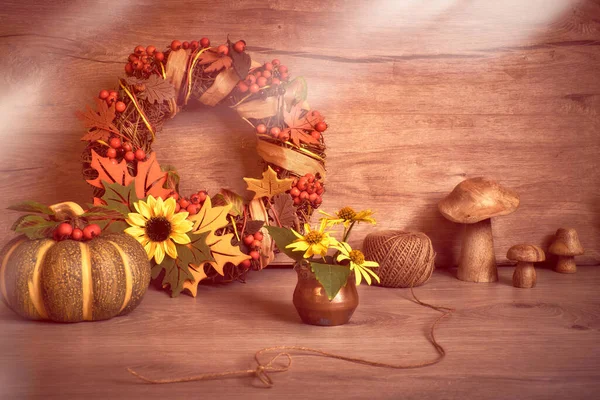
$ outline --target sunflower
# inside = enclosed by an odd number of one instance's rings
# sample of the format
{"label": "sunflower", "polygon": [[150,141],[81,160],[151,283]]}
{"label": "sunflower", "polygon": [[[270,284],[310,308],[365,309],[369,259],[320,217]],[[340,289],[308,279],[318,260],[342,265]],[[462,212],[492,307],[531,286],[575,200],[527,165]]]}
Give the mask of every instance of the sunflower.
{"label": "sunflower", "polygon": [[149,261],[154,257],[157,264],[161,264],[164,259],[165,254],[174,259],[177,259],[177,249],[175,243],[184,244],[190,243],[190,238],[185,234],[193,228],[193,222],[186,219],[190,213],[184,212],[175,213],[176,204],[174,198],[169,198],[165,201],[161,198],[155,199],[151,194],[146,201],[140,200],[133,204],[138,213],[129,213],[126,222],[131,226],[124,230],[141,243],[148,255]]}
{"label": "sunflower", "polygon": [[352,249],[348,243],[344,242],[340,242],[335,248],[339,250],[340,253],[337,258],[337,261],[350,260],[350,270],[355,271],[356,286],[360,284],[363,276],[367,284],[371,285],[371,276],[373,276],[378,283],[380,279],[376,273],[369,268],[379,267],[379,263],[372,261],[366,261],[364,255],[361,251]]}
{"label": "sunflower", "polygon": [[376,222],[374,218],[372,218],[373,212],[370,210],[364,210],[357,212],[350,207],[347,206],[342,208],[337,212],[333,215],[327,213],[320,210],[318,211],[326,217],[321,219],[327,221],[327,225],[331,226],[339,224],[343,224],[346,229],[352,224],[356,223],[365,222],[375,224]]}
{"label": "sunflower", "polygon": [[294,251],[305,251],[303,258],[309,258],[316,254],[325,257],[330,246],[338,244],[337,240],[329,235],[331,233],[323,231],[327,225],[323,219],[318,230],[311,230],[310,224],[305,224],[305,235],[300,235],[299,233],[292,229],[293,234],[298,238],[295,241],[286,246]]}

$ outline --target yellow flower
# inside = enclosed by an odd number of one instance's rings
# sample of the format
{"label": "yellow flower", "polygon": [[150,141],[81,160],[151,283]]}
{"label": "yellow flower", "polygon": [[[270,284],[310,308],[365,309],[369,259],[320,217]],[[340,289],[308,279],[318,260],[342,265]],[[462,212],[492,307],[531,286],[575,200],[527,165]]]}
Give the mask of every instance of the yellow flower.
{"label": "yellow flower", "polygon": [[324,257],[330,247],[339,244],[335,238],[331,237],[329,232],[325,232],[324,230],[326,226],[326,221],[322,220],[318,230],[311,230],[310,224],[305,224],[305,235],[300,235],[299,233],[292,229],[292,231],[297,238],[295,241],[286,246],[294,251],[305,251],[303,258],[309,258],[316,254]]}
{"label": "yellow flower", "polygon": [[331,226],[343,223],[344,227],[348,228],[351,223],[367,222],[368,223],[375,224],[376,222],[374,218],[372,218],[373,212],[370,210],[364,210],[357,212],[350,207],[346,206],[341,209],[334,215],[329,214],[320,210],[318,211],[326,217],[321,219],[327,221],[327,225]]}
{"label": "yellow flower", "polygon": [[380,279],[376,273],[369,268],[379,267],[379,263],[372,261],[366,261],[362,252],[358,250],[353,250],[347,242],[340,242],[337,246],[333,246],[340,251],[340,253],[337,258],[338,262],[345,260],[350,260],[350,270],[355,271],[356,286],[360,284],[363,276],[367,284],[371,285],[371,276],[373,276],[378,283]]}
{"label": "yellow flower", "polygon": [[177,249],[175,243],[184,244],[190,243],[190,238],[185,234],[193,228],[193,222],[186,219],[190,213],[184,212],[175,213],[176,204],[174,198],[169,198],[165,201],[161,198],[156,199],[150,195],[146,201],[141,200],[133,204],[138,213],[129,213],[126,222],[131,226],[124,230],[141,243],[148,255],[149,261],[154,257],[157,264],[161,264],[164,259],[165,254],[174,259],[177,258]]}

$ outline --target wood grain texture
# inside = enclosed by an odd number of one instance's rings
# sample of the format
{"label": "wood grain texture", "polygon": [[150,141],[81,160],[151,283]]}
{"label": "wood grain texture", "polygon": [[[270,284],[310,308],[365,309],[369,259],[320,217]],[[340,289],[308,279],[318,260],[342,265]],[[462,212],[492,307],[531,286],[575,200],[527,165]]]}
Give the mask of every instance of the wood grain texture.
{"label": "wood grain texture", "polygon": [[[92,192],[80,177],[81,127],[74,115],[102,89],[114,87],[129,53],[137,43],[165,46],[173,39],[195,39],[208,35],[214,42],[230,37],[246,39],[252,57],[263,62],[278,56],[290,67],[291,75],[307,77],[310,105],[327,115],[328,187],[323,208],[330,211],[346,204],[376,209],[381,222],[378,228],[415,229],[428,233],[438,254],[437,266],[457,264],[463,227],[446,220],[437,212],[436,203],[466,177],[487,176],[519,192],[522,204],[516,213],[493,221],[496,258],[502,263],[510,245],[525,242],[546,247],[558,227],[575,227],[587,252],[576,260],[581,264],[597,264],[600,260],[600,112],[600,4],[594,0],[530,1],[441,0],[422,2],[404,0],[344,1],[291,0],[205,1],[93,1],[83,2],[6,0],[0,11],[0,71],[0,136],[2,140],[0,163],[0,208],[27,198],[51,203],[66,200],[89,201]],[[187,193],[205,188],[213,192],[222,186],[243,191],[242,175],[259,176],[261,168],[247,124],[237,118],[232,110],[195,107],[168,123],[155,148],[162,164],[175,164],[183,175],[182,190]],[[8,240],[13,213],[0,214],[0,238]],[[368,231],[367,226],[356,230],[355,245]]]}
{"label": "wood grain texture", "polygon": [[312,397],[362,399],[501,399],[596,398],[600,387],[600,298],[598,294],[600,268],[582,266],[576,275],[565,275],[546,269],[538,269],[538,286],[532,289],[513,288],[511,282],[512,268],[500,268],[500,282],[476,285],[458,280],[447,270],[436,271],[429,282],[414,291],[422,301],[457,308],[456,313],[440,325],[435,337],[447,349],[447,357],[439,364],[427,368],[400,371],[361,366],[313,356],[297,356],[289,372],[273,374],[274,388],[265,389],[250,377],[172,385],[147,385],[125,371],[130,366],[151,377],[172,377],[253,368],[253,353],[263,347],[279,345],[307,346],[351,356],[392,363],[422,362],[434,358],[436,353],[424,336],[439,313],[412,303],[409,290],[359,286],[360,304],[349,324],[330,328],[306,325],[301,322],[291,301],[297,274],[290,270],[274,269],[252,275],[248,283],[223,286],[200,286],[198,298],[184,296],[173,299],[151,287],[143,303],[129,315],[105,321],[69,325],[24,321],[0,304],[0,398],[14,399],[27,398],[136,398],[153,399],[193,397],[235,399],[305,399],[309,389]]}

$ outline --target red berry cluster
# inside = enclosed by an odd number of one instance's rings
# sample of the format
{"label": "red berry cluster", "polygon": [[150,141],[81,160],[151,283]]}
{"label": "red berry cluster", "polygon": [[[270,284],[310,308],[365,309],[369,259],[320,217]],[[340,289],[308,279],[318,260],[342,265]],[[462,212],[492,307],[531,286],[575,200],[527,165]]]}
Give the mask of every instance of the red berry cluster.
{"label": "red berry cluster", "polygon": [[327,124],[323,121],[321,121],[316,124],[315,123],[314,129],[311,133],[311,136],[317,140],[320,140],[323,132],[328,128]]}
{"label": "red berry cluster", "polygon": [[186,50],[190,49],[194,51],[199,48],[206,48],[210,46],[210,40],[204,36],[200,41],[194,40],[190,42],[186,41],[173,40],[169,46],[172,51],[176,51],[182,49]]}
{"label": "red berry cluster", "polygon": [[109,139],[109,147],[106,152],[106,156],[110,159],[113,164],[117,164],[119,162],[118,159],[124,159],[128,162],[131,162],[135,160],[139,161],[143,161],[146,159],[146,155],[145,151],[140,148],[134,149],[131,143],[127,142],[122,142],[120,138],[114,136]]}
{"label": "red berry cluster", "polygon": [[118,92],[113,90],[110,91],[103,89],[98,94],[99,99],[106,101],[107,105],[110,106],[115,103],[115,110],[120,113],[126,110],[126,105],[123,101],[118,101]]}
{"label": "red berry cluster", "polygon": [[181,197],[176,193],[171,196],[177,201],[175,212],[179,212],[182,210],[187,211],[191,215],[196,215],[202,207],[208,195],[207,191],[202,190],[188,197],[190,198]]}
{"label": "red berry cluster", "polygon": [[53,232],[53,238],[55,241],[59,241],[67,239],[70,239],[78,241],[85,240],[90,240],[97,236],[101,234],[101,229],[99,225],[95,224],[90,224],[86,226],[82,229],[75,227],[69,222],[62,222],[57,226]]}
{"label": "red berry cluster", "polygon": [[139,45],[135,47],[134,52],[129,55],[128,62],[125,66],[125,71],[128,76],[135,76],[139,78],[148,78],[153,73],[160,74],[158,67],[158,63],[164,61],[165,57],[164,53],[157,50],[155,46],[150,45],[146,47]]}
{"label": "red berry cluster", "polygon": [[262,66],[251,71],[248,75],[245,80],[238,83],[237,88],[240,93],[244,93],[248,92],[253,93],[258,93],[263,88],[271,85],[276,86],[280,85],[282,81],[285,81],[289,79],[288,69],[285,65],[281,65],[279,59],[275,59],[271,62],[267,62]]}
{"label": "red berry cluster", "polygon": [[264,237],[260,231],[253,234],[246,235],[243,239],[243,243],[251,249],[249,254],[252,260],[246,260],[239,265],[246,269],[250,268],[252,261],[257,261],[260,257],[260,249],[262,245],[262,241]]}
{"label": "red berry cluster", "polygon": [[322,183],[318,181],[314,175],[309,173],[294,181],[292,189],[289,192],[293,199],[294,205],[298,206],[305,202],[309,203],[316,208],[322,203],[322,195],[324,192],[324,188]]}

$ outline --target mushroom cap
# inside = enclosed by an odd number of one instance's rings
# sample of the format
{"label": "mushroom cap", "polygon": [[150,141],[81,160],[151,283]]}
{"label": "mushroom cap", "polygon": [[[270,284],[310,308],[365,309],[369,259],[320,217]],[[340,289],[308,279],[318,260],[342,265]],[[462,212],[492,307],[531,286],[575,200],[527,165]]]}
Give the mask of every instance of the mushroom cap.
{"label": "mushroom cap", "polygon": [[535,245],[522,244],[518,244],[513,246],[508,250],[507,254],[507,258],[514,261],[535,262],[540,262],[545,260],[545,254],[543,250],[539,247]]}
{"label": "mushroom cap", "polygon": [[579,240],[578,235],[575,229],[569,228],[559,228],[556,233],[556,237],[554,241],[551,245],[548,251],[552,254],[560,256],[575,256],[583,254],[584,250]]}
{"label": "mushroom cap", "polygon": [[457,185],[450,194],[443,199],[438,205],[439,211],[448,219],[453,222],[469,224],[476,223],[489,218],[510,214],[518,208],[520,199],[518,194],[514,191],[500,185],[496,182],[482,177],[477,177],[465,180]]}

